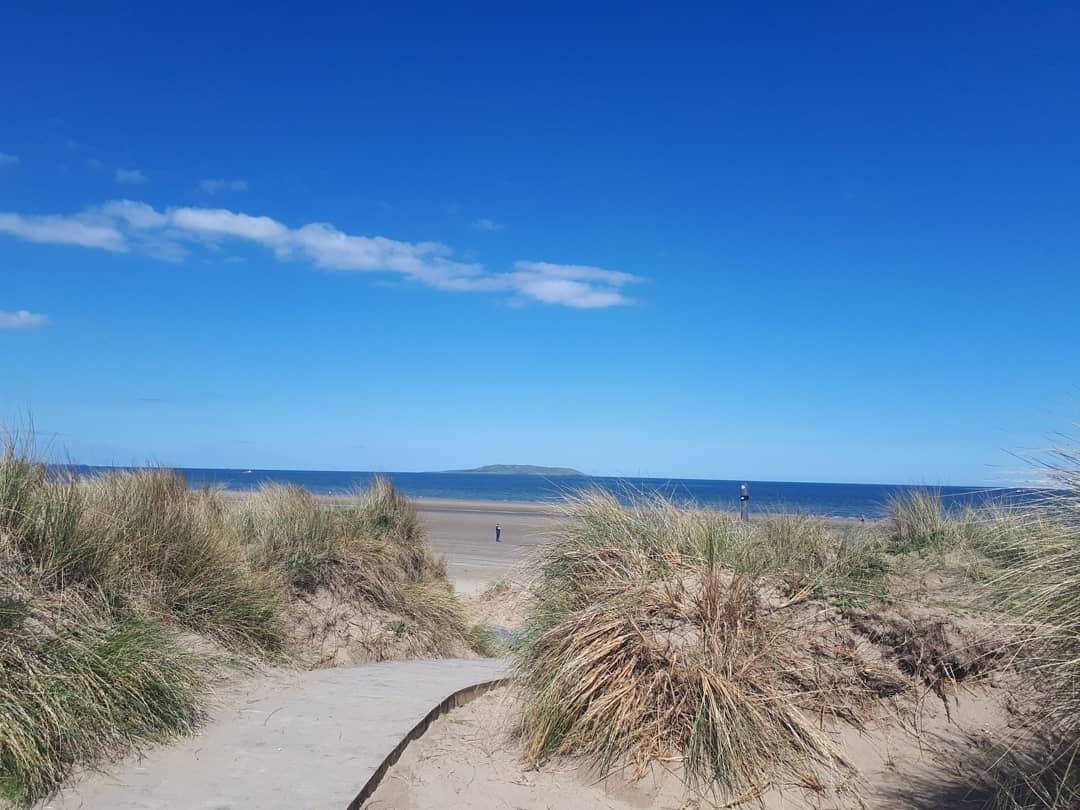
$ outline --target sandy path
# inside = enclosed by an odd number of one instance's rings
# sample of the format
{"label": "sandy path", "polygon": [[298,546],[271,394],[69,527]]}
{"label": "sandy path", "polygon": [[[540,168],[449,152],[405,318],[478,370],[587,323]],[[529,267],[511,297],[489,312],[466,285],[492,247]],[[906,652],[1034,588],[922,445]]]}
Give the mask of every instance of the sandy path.
{"label": "sandy path", "polygon": [[89,773],[73,780],[42,810],[255,810],[345,810],[384,759],[410,730],[444,699],[461,688],[502,677],[505,667],[501,660],[402,661],[306,672],[273,672],[229,687],[206,726],[193,736],[109,767],[107,773]]}
{"label": "sandy path", "polygon": [[[515,730],[518,712],[513,688],[499,688],[435,721],[423,737],[413,742],[386,775],[364,810],[423,810],[443,807],[464,810],[548,810],[555,808],[586,810],[692,810],[729,806],[723,798],[715,803],[686,789],[673,762],[668,770],[658,766],[638,781],[619,771],[602,780],[578,759],[556,759],[537,767],[522,760]],[[830,734],[857,772],[843,790],[813,791],[797,785],[775,788],[741,806],[763,810],[882,810],[980,807],[987,796],[972,789],[980,781],[969,777],[988,764],[984,753],[990,741],[1000,734],[1006,719],[1002,705],[1006,691],[983,686],[963,690],[949,720],[937,699],[927,701],[921,713],[922,734],[920,738],[881,715],[862,732],[835,723]]]}
{"label": "sandy path", "polygon": [[[109,808],[117,810],[239,810],[250,807],[297,810],[346,807],[389,752],[439,702],[461,688],[502,676],[505,666],[501,660],[403,661],[307,672],[272,670],[256,677],[223,686],[206,725],[194,736],[112,765],[104,772],[75,777],[42,810]],[[556,522],[552,508],[528,504],[431,501],[417,503],[435,549],[447,558],[449,574],[457,589],[468,596],[478,594],[493,580],[510,576]],[[502,525],[502,543],[494,543],[495,523]]]}
{"label": "sandy path", "polygon": [[[430,539],[436,551],[447,558],[449,575],[457,590],[466,595],[474,595],[482,591],[490,581],[513,575],[514,570],[554,527],[558,518],[553,508],[530,504],[480,502],[417,501],[419,512],[428,529]],[[494,530],[497,523],[502,527],[501,543],[495,543]]]}
{"label": "sandy path", "polygon": [[566,762],[538,770],[527,765],[518,758],[518,745],[513,734],[514,717],[513,690],[504,688],[493,691],[435,721],[423,737],[413,742],[387,774],[369,801],[364,806],[365,810],[425,810],[429,808],[459,808],[471,810],[551,810],[558,807],[579,810],[673,810],[684,806],[681,789],[666,780],[647,780],[630,785],[618,778],[599,781],[595,775]]}

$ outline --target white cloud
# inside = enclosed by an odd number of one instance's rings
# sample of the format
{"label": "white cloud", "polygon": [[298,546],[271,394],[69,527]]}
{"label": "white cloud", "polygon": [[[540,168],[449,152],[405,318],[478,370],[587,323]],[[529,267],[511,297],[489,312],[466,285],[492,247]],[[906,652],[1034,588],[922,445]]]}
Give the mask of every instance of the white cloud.
{"label": "white cloud", "polygon": [[561,279],[552,279],[540,277],[523,278],[517,288],[525,295],[545,303],[561,304],[578,308],[600,308],[621,305],[631,303],[619,291],[608,289],[595,289],[589,284]]}
{"label": "white cloud", "polygon": [[128,169],[118,168],[115,172],[115,181],[121,183],[136,184],[143,183],[147,179],[144,173],[138,169]]}
{"label": "white cloud", "polygon": [[601,282],[615,286],[622,286],[643,280],[632,274],[595,267],[582,265],[566,265],[529,261],[517,261],[514,265],[515,270],[524,273],[530,273],[553,278],[581,281],[590,281]]}
{"label": "white cloud", "polygon": [[32,313],[26,310],[19,310],[14,312],[0,311],[0,329],[30,329],[43,327],[49,325],[50,320],[47,316],[40,314]]}
{"label": "white cloud", "polygon": [[518,260],[508,272],[490,271],[480,264],[455,260],[449,247],[439,242],[407,242],[384,237],[347,234],[329,223],[309,223],[294,229],[272,218],[217,208],[187,207],[159,210],[139,201],[114,200],[72,216],[39,217],[0,212],[0,231],[31,241],[81,245],[115,251],[133,250],[162,260],[181,261],[195,248],[221,250],[231,241],[270,249],[279,260],[305,261],[324,270],[394,273],[437,289],[458,292],[486,292],[510,294],[512,303],[531,301],[583,309],[603,308],[634,303],[622,293],[622,288],[643,280],[631,274],[587,265],[570,265]]}
{"label": "white cloud", "polygon": [[168,211],[168,222],[180,231],[211,239],[231,237],[253,241],[278,249],[285,248],[289,232],[288,228],[275,220],[264,216],[253,216],[224,209],[212,209],[185,207]]}
{"label": "white cloud", "polygon": [[51,216],[27,216],[11,213],[0,213],[0,233],[6,233],[31,242],[74,245],[97,248],[119,252],[127,250],[127,242],[123,234],[112,223],[95,223],[79,217]]}
{"label": "white cloud", "polygon": [[92,209],[87,213],[92,217],[96,212],[107,220],[113,219],[120,220],[135,229],[149,229],[165,227],[169,219],[164,215],[158,212],[151,206],[144,203],[123,199],[108,202],[96,209]]}
{"label": "white cloud", "polygon": [[473,227],[478,230],[492,232],[502,230],[504,226],[500,223],[494,221],[488,218],[480,218],[473,223]]}
{"label": "white cloud", "polygon": [[242,191],[247,190],[248,184],[246,180],[241,178],[233,179],[207,178],[199,181],[198,186],[199,190],[208,194],[215,194],[222,191]]}
{"label": "white cloud", "polygon": [[584,309],[601,308],[632,304],[632,300],[624,296],[620,288],[630,284],[641,282],[641,278],[628,273],[581,265],[563,265],[543,262],[517,261],[514,265],[514,287],[525,296],[545,303],[562,305]]}
{"label": "white cloud", "polygon": [[11,154],[0,152],[0,167],[17,165],[21,162],[18,156]]}

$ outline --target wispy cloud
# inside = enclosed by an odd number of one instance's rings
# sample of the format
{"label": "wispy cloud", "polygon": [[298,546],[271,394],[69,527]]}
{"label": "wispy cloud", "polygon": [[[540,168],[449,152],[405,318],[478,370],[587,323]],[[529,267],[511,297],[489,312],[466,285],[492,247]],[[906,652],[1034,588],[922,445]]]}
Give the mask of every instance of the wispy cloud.
{"label": "wispy cloud", "polygon": [[42,314],[38,314],[25,310],[19,310],[14,312],[0,311],[0,329],[30,329],[43,327],[49,325],[50,319],[46,316]]}
{"label": "wispy cloud", "polygon": [[6,233],[21,239],[32,242],[75,245],[102,249],[119,252],[127,250],[127,242],[123,234],[111,223],[96,223],[80,217],[23,215],[11,213],[0,213],[0,233]]}
{"label": "wispy cloud", "polygon": [[492,232],[502,230],[504,226],[500,223],[494,221],[488,218],[480,218],[473,223],[473,227],[478,230]]}
{"label": "wispy cloud", "polygon": [[438,242],[407,242],[380,236],[350,235],[327,223],[310,223],[292,228],[274,219],[220,208],[182,207],[159,210],[139,201],[114,200],[72,216],[28,216],[0,212],[0,231],[30,241],[80,245],[118,252],[135,251],[166,260],[181,261],[195,248],[220,250],[229,242],[268,248],[279,261],[301,261],[324,270],[393,273],[428,286],[445,291],[503,293],[516,302],[532,301],[583,309],[605,308],[633,303],[622,290],[643,279],[632,274],[586,265],[570,265],[518,260],[509,271],[491,271],[479,263],[457,260],[448,246]]}
{"label": "wispy cloud", "polygon": [[115,179],[118,183],[133,184],[139,184],[145,182],[147,178],[141,170],[137,169],[128,169],[118,168],[115,172]]}
{"label": "wispy cloud", "polygon": [[547,303],[586,309],[626,305],[633,302],[621,292],[623,287],[643,281],[640,277],[628,273],[581,265],[567,265],[530,261],[516,261],[513,274],[516,288],[525,296]]}
{"label": "wispy cloud", "polygon": [[213,195],[223,191],[245,191],[248,187],[248,182],[241,178],[233,179],[207,178],[199,181],[198,186],[199,190],[205,193]]}
{"label": "wispy cloud", "polygon": [[11,166],[17,165],[21,162],[18,156],[8,153],[0,152],[0,167]]}

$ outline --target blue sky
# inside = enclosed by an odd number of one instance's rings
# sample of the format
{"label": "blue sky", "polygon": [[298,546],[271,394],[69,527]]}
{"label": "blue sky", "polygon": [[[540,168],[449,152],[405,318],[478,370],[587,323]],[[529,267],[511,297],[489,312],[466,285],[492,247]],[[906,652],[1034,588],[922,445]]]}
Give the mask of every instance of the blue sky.
{"label": "blue sky", "polygon": [[600,5],[352,4],[350,11],[185,5],[172,8],[36,3],[7,9],[0,31],[0,419],[18,425],[30,414],[49,451],[89,463],[157,462],[188,466],[425,470],[503,462],[572,465],[597,474],[955,484],[1011,482],[1021,465],[1012,457],[1073,420],[1080,391],[1080,163],[1077,159],[1080,9],[1074,4],[720,4],[672,9]]}

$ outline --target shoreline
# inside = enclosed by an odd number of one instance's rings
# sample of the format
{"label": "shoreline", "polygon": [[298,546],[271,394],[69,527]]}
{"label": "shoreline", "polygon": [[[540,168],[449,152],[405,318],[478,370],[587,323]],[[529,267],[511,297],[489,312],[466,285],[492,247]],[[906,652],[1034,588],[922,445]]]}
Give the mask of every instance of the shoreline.
{"label": "shoreline", "polygon": [[[561,517],[565,515],[564,501],[507,501],[486,499],[436,498],[403,494],[414,504],[418,511],[428,513],[540,516],[545,517]],[[868,515],[862,518],[851,516],[824,514],[812,511],[751,509],[749,516],[750,522],[793,516],[819,519],[832,524],[848,525],[858,523],[879,524],[888,521],[887,515]],[[352,501],[354,496],[347,494],[320,494],[308,490],[320,504],[332,507],[341,507]],[[698,504],[697,508],[712,512],[725,512],[737,517],[738,510]],[[221,490],[228,498],[241,498],[257,490]]]}
{"label": "shoreline", "polygon": [[[401,493],[422,512],[473,513],[493,514],[558,516],[564,512],[559,502],[504,501],[477,499],[428,498]],[[324,495],[312,493],[318,502],[330,506],[339,506],[349,503],[354,497],[350,495]],[[245,491],[229,490],[229,495],[243,495]]]}
{"label": "shoreline", "polygon": [[434,512],[473,512],[493,514],[524,514],[559,515],[564,511],[560,502],[499,501],[416,497],[409,496],[419,511]]}

